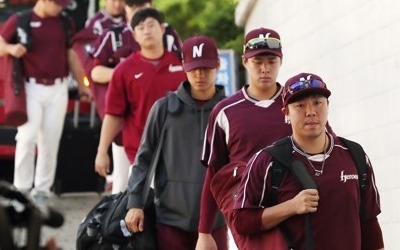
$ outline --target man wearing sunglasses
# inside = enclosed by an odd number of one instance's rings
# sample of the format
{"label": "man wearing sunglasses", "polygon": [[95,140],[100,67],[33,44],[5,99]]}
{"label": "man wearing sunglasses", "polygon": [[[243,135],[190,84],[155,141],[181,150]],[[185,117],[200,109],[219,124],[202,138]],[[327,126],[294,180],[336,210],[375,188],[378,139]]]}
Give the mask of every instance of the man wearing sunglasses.
{"label": "man wearing sunglasses", "polygon": [[[286,83],[283,92],[283,113],[291,124],[293,132],[288,142],[292,149],[292,160],[299,160],[303,165],[292,165],[306,171],[317,185],[317,189],[306,189],[302,190],[298,180],[292,172],[286,171],[278,190],[277,205],[268,206],[268,201],[273,183],[272,158],[268,151],[262,150],[255,154],[247,165],[238,192],[233,214],[235,228],[240,234],[247,235],[258,233],[269,233],[278,227],[282,229],[283,223],[296,249],[310,249],[310,245],[307,239],[305,227],[306,215],[312,216],[312,243],[313,249],[339,249],[343,250],[366,249],[383,249],[382,233],[377,217],[380,212],[379,194],[376,187],[373,169],[369,160],[366,155],[367,174],[366,185],[361,194],[359,184],[357,168],[348,147],[336,136],[325,129],[328,119],[329,103],[328,98],[331,93],[321,78],[315,74],[301,73],[289,79]],[[263,234],[258,234],[261,239]]]}
{"label": "man wearing sunglasses", "polygon": [[[236,93],[220,102],[213,110],[209,117],[202,157],[202,162],[207,168],[207,173],[202,193],[199,229],[199,237],[196,249],[217,249],[211,234],[214,219],[217,213],[218,208],[210,189],[210,183],[216,172],[232,161],[248,161],[252,155],[262,148],[283,137],[290,135],[291,131],[290,125],[285,123],[285,118],[281,111],[282,103],[281,95],[283,88],[277,81],[278,73],[282,63],[282,48],[279,34],[275,30],[264,28],[257,28],[247,33],[243,46],[242,64],[246,68],[249,78],[249,83]],[[237,245],[240,237],[230,226],[234,238]]]}

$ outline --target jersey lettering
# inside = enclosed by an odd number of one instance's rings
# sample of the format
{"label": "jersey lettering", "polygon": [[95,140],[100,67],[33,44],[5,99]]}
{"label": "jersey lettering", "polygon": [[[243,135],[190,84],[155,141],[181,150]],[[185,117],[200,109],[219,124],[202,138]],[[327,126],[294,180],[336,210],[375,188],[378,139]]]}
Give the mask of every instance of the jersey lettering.
{"label": "jersey lettering", "polygon": [[345,175],[344,173],[344,169],[342,172],[341,170],[340,180],[344,183],[348,180],[358,180],[358,175],[356,174]]}

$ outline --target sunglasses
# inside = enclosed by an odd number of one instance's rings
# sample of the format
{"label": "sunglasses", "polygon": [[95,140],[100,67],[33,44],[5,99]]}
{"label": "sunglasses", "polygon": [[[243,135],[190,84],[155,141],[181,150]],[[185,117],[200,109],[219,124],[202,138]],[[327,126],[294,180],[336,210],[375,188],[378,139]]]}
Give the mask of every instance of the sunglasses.
{"label": "sunglasses", "polygon": [[266,49],[264,48],[273,49],[280,49],[281,47],[281,42],[279,39],[275,38],[252,38],[254,39],[250,39],[246,44],[243,49],[244,51],[247,49],[251,50],[258,49]]}
{"label": "sunglasses", "polygon": [[309,88],[326,88],[326,87],[325,83],[319,80],[306,80],[302,81],[299,81],[292,84],[291,84],[287,90],[288,94],[292,94],[301,90]]}

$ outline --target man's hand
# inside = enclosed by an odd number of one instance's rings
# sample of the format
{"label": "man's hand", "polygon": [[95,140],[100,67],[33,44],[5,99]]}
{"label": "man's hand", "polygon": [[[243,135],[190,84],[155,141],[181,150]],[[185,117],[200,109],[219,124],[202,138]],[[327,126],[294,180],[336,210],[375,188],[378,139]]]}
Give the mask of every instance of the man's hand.
{"label": "man's hand", "polygon": [[21,44],[10,44],[7,49],[8,49],[9,54],[14,57],[19,58],[23,56],[27,51],[26,47]]}
{"label": "man's hand", "polygon": [[97,152],[96,158],[95,161],[95,172],[96,172],[101,176],[106,177],[107,175],[110,171],[110,160],[108,154],[108,153]]}
{"label": "man's hand", "polygon": [[82,101],[91,102],[89,101],[93,100],[93,95],[89,87],[85,86],[80,86],[78,87],[79,97],[81,98],[78,98]]}
{"label": "man's hand", "polygon": [[133,208],[129,209],[125,217],[125,222],[129,230],[134,233],[141,232],[143,232],[144,228],[144,213],[143,209],[137,208]]}
{"label": "man's hand", "polygon": [[295,213],[298,214],[304,214],[314,212],[318,211],[317,210],[318,202],[319,198],[318,191],[315,189],[305,189],[307,190],[303,190],[300,192],[292,199],[293,203],[293,208],[295,209]]}
{"label": "man's hand", "polygon": [[214,239],[211,234],[199,233],[199,234],[195,250],[218,250],[217,247],[216,243]]}

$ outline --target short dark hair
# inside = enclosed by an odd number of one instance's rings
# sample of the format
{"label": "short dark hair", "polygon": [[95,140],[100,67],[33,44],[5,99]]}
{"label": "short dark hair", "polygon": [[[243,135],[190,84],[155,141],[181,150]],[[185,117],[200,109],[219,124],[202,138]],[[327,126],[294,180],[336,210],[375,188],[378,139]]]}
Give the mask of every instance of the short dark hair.
{"label": "short dark hair", "polygon": [[153,8],[145,8],[140,10],[139,10],[135,13],[133,17],[132,16],[131,25],[132,29],[133,29],[139,24],[144,21],[148,18],[153,18],[157,20],[160,24],[163,24],[164,22],[164,18],[163,13]]}
{"label": "short dark hair", "polygon": [[125,4],[130,7],[135,6],[141,6],[148,3],[152,4],[152,0],[125,0]]}

